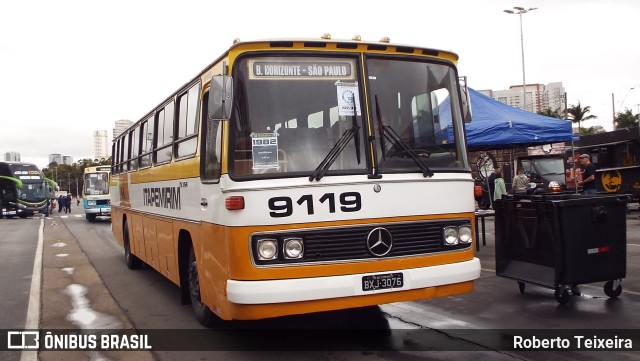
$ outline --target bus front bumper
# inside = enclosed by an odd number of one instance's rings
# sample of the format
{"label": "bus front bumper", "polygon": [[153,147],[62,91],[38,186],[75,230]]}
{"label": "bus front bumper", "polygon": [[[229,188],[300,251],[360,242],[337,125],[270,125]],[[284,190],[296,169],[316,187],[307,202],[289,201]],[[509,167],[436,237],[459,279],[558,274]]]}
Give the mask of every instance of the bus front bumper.
{"label": "bus front bumper", "polygon": [[[394,271],[309,278],[276,280],[245,281],[227,280],[227,299],[231,302],[237,304],[253,305],[330,299],[395,292],[422,289],[472,281],[479,278],[481,270],[480,262],[478,258],[467,261],[442,265]],[[390,273],[403,273],[403,287],[371,291],[363,291],[363,277],[370,275],[380,275]]]}
{"label": "bus front bumper", "polygon": [[106,207],[104,208],[85,208],[85,213],[88,214],[94,214],[98,216],[103,215],[111,215],[111,207]]}

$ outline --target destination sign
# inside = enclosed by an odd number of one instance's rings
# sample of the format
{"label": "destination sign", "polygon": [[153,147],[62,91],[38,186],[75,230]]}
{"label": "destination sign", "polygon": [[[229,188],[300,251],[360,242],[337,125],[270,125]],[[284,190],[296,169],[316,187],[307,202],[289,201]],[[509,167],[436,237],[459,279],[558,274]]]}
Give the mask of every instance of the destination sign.
{"label": "destination sign", "polygon": [[352,64],[349,62],[302,62],[276,61],[272,62],[266,61],[257,61],[253,63],[252,71],[254,78],[340,78],[351,77],[352,73]]}
{"label": "destination sign", "polygon": [[14,171],[14,177],[15,177],[22,180],[40,180],[42,179],[42,175],[40,171],[36,170],[18,170]]}

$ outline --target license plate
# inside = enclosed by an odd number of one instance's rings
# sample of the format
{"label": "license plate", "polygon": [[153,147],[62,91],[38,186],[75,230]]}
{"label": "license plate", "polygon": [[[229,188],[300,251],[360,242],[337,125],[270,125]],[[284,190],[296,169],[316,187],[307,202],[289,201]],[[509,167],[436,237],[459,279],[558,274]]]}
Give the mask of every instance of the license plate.
{"label": "license plate", "polygon": [[392,273],[388,274],[385,274],[362,276],[362,291],[372,291],[384,289],[399,288],[403,286],[403,273]]}

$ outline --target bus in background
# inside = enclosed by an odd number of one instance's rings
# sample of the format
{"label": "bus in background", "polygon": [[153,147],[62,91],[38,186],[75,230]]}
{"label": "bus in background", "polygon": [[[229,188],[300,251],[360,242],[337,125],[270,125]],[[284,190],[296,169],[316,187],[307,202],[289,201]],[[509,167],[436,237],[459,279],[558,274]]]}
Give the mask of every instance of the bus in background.
{"label": "bus in background", "polygon": [[8,218],[12,218],[16,216],[23,218],[39,213],[44,213],[47,206],[47,199],[52,197],[52,193],[55,188],[55,184],[53,181],[46,179],[41,171],[36,165],[28,163],[10,162],[0,162],[0,218],[4,216]]}
{"label": "bus in background", "polygon": [[[377,42],[332,40],[326,35],[320,39],[237,42],[220,57],[113,140],[112,190],[112,232],[124,249],[126,265],[133,270],[145,263],[180,287],[183,303],[191,303],[199,323],[209,327],[219,319],[258,319],[470,293],[481,268],[472,248],[474,219],[473,182],[465,144],[464,121],[469,113],[464,88],[460,88],[456,65],[459,56],[447,51],[390,44],[387,38]],[[452,135],[444,136],[445,126]]]}
{"label": "bus in background", "polygon": [[83,206],[87,220],[91,222],[95,221],[96,217],[101,216],[111,216],[111,203],[109,191],[109,182],[111,170],[111,166],[94,166],[92,167],[86,167],[84,171],[83,196]]}

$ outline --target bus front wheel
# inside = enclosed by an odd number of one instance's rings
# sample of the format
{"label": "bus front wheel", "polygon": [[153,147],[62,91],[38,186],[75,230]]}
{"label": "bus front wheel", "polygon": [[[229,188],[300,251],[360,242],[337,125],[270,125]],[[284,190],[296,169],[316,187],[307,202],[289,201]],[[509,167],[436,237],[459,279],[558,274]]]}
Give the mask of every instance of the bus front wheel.
{"label": "bus front wheel", "polygon": [[96,215],[94,214],[86,214],[86,218],[88,222],[94,222],[96,218]]}
{"label": "bus front wheel", "polygon": [[199,274],[194,251],[191,247],[189,259],[188,280],[189,291],[192,307],[196,316],[196,318],[200,324],[206,327],[213,327],[218,319],[209,308],[209,307],[201,302],[201,296],[199,280]]}

